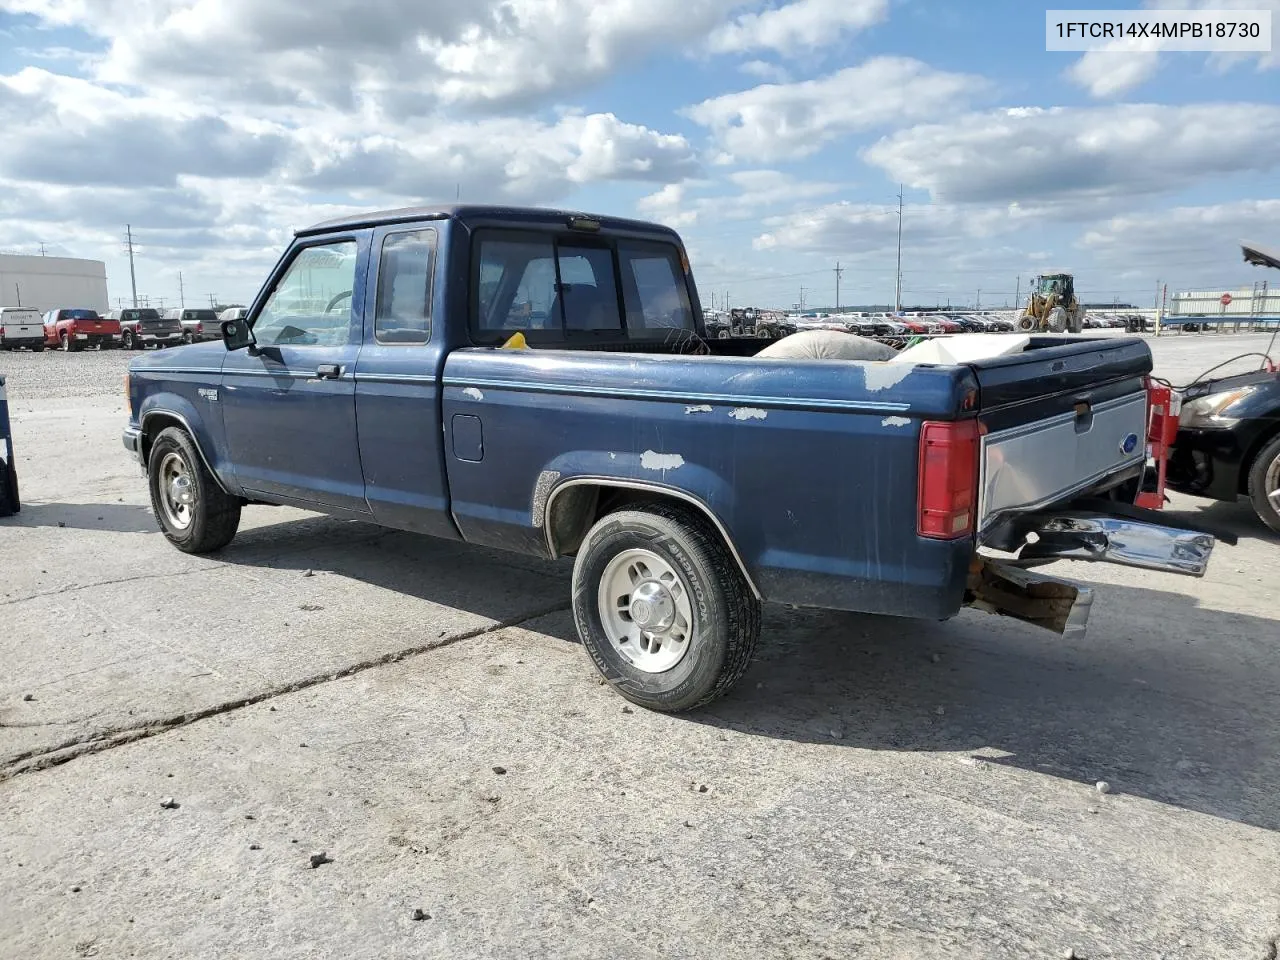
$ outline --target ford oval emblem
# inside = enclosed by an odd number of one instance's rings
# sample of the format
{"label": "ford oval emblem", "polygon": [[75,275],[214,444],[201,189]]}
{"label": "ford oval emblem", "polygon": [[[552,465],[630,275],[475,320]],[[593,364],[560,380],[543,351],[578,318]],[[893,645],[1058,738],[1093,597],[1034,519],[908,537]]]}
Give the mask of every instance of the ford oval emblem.
{"label": "ford oval emblem", "polygon": [[1134,433],[1130,433],[1125,436],[1120,445],[1122,452],[1126,455],[1132,454],[1137,449],[1139,441],[1138,435]]}

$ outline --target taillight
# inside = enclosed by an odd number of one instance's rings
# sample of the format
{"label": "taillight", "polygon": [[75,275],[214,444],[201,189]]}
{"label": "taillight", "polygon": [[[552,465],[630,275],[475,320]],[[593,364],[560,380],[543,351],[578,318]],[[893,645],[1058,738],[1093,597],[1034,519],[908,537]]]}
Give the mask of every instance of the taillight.
{"label": "taillight", "polygon": [[979,426],[975,419],[946,422],[925,422],[921,429],[918,483],[918,514],[917,531],[920,536],[937,539],[956,539],[968,536],[974,531],[976,510],[978,471]]}
{"label": "taillight", "polygon": [[195,331],[198,335],[203,333],[203,327],[202,322],[197,322],[195,326]]}
{"label": "taillight", "polygon": [[69,335],[73,335],[76,333],[77,329],[76,321],[74,319],[67,321],[66,330]]}

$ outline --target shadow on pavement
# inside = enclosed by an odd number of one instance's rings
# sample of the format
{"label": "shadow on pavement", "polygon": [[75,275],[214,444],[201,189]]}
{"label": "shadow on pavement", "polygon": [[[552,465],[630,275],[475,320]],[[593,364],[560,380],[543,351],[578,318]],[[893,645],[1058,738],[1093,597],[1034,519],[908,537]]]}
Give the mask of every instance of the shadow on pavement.
{"label": "shadow on pavement", "polygon": [[1089,783],[1107,780],[1114,790],[1269,829],[1280,829],[1280,702],[1272,693],[1280,687],[1280,622],[1199,608],[1193,599],[1180,594],[1100,584],[1088,637],[1071,642],[1031,627],[969,611],[944,624],[819,611],[767,610],[759,657],[740,686],[725,699],[690,719],[758,735],[796,741],[904,751],[995,752],[994,762]]}
{"label": "shadow on pavement", "polygon": [[115,503],[34,503],[24,500],[21,512],[0,521],[0,526],[21,527],[65,527],[71,529],[108,531],[126,533],[159,533],[158,527],[150,507]]}
{"label": "shadow on pavement", "polygon": [[1271,530],[1258,516],[1248,498],[1242,498],[1235,502],[1202,500],[1196,502],[1196,506],[1190,509],[1168,507],[1165,512],[1171,515],[1199,521],[1214,528],[1236,534],[1242,539],[1254,539],[1280,545],[1280,535]]}
{"label": "shadow on pavement", "polygon": [[[881,750],[996,753],[994,762],[1087,783],[1106,779],[1115,790],[1269,829],[1280,829],[1280,657],[1276,656],[1280,622],[1203,608],[1184,594],[1099,584],[1089,636],[1073,642],[1016,622],[967,611],[945,623],[768,606],[757,660],[731,695],[686,719],[777,739]],[[247,530],[218,557],[233,564],[325,570],[419,598],[496,618],[513,609],[533,609],[569,596],[569,561],[550,562],[348,522],[320,517]],[[569,613],[540,618],[535,629],[565,642],[578,643]]]}

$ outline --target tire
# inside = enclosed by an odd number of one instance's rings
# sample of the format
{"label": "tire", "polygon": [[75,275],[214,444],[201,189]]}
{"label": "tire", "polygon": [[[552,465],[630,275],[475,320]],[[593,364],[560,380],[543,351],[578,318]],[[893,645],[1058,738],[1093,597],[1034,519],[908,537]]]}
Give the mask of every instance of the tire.
{"label": "tire", "polygon": [[[655,504],[639,509],[619,510],[600,519],[586,536],[575,560],[572,581],[573,611],[578,634],[599,672],[623,697],[640,706],[663,712],[688,711],[713,701],[735,685],[749,666],[760,633],[760,607],[723,540],[701,515],[680,505]],[[637,628],[629,652],[609,637],[621,635],[620,624],[636,625],[640,590],[657,590],[660,595],[655,601],[649,593],[645,613],[673,621],[659,643]]]}
{"label": "tire", "polygon": [[60,341],[61,349],[65,352],[79,352],[81,348],[79,341],[72,339],[65,331],[60,334]]}
{"label": "tire", "polygon": [[1046,320],[1046,325],[1049,331],[1055,333],[1061,333],[1066,332],[1068,320],[1066,310],[1060,307],[1055,307],[1050,310]]}
{"label": "tire", "polygon": [[1082,332],[1084,328],[1084,317],[1082,313],[1073,317],[1068,316],[1068,331],[1073,334],[1078,334]]}
{"label": "tire", "polygon": [[[241,515],[241,502],[223,491],[205,465],[190,437],[181,428],[169,427],[162,431],[154,442],[149,453],[147,471],[151,502],[158,525],[168,540],[184,552],[196,554],[215,551],[231,542],[237,531]],[[173,480],[180,476],[185,480],[184,487],[190,499],[180,504],[171,494]]]}
{"label": "tire", "polygon": [[1274,532],[1280,533],[1280,436],[1276,436],[1259,453],[1255,458],[1248,475],[1248,494],[1255,510],[1261,520]]}
{"label": "tire", "polygon": [[1020,331],[1027,332],[1035,330],[1035,321],[1033,317],[1027,316],[1023,316],[1018,321],[1017,326]]}
{"label": "tire", "polygon": [[183,342],[186,344],[191,344],[195,342],[193,333],[188,332],[183,333]]}
{"label": "tire", "polygon": [[127,350],[139,349],[140,345],[135,339],[131,330],[124,330],[121,335],[121,348]]}

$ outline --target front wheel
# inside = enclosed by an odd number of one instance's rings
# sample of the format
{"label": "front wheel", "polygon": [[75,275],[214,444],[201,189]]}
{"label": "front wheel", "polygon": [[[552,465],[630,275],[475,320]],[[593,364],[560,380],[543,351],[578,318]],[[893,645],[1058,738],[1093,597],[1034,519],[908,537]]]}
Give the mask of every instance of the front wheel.
{"label": "front wheel", "polygon": [[154,513],[160,528],[168,540],[186,553],[203,553],[216,550],[231,542],[237,531],[241,514],[241,502],[224,492],[205,465],[190,437],[180,428],[170,427],[160,433],[151,448],[148,459],[148,484]]}
{"label": "front wheel", "polygon": [[741,677],[750,663],[760,632],[760,607],[723,540],[700,515],[683,506],[656,504],[641,509],[623,510],[605,516],[590,530],[577,555],[572,578],[573,608],[577,632],[600,674],[626,699],[649,709],[676,713],[702,706],[727,692]]}
{"label": "front wheel", "polygon": [[1255,459],[1249,473],[1248,482],[1248,492],[1255,511],[1263,522],[1275,532],[1280,533],[1280,437],[1276,437],[1263,449]]}

